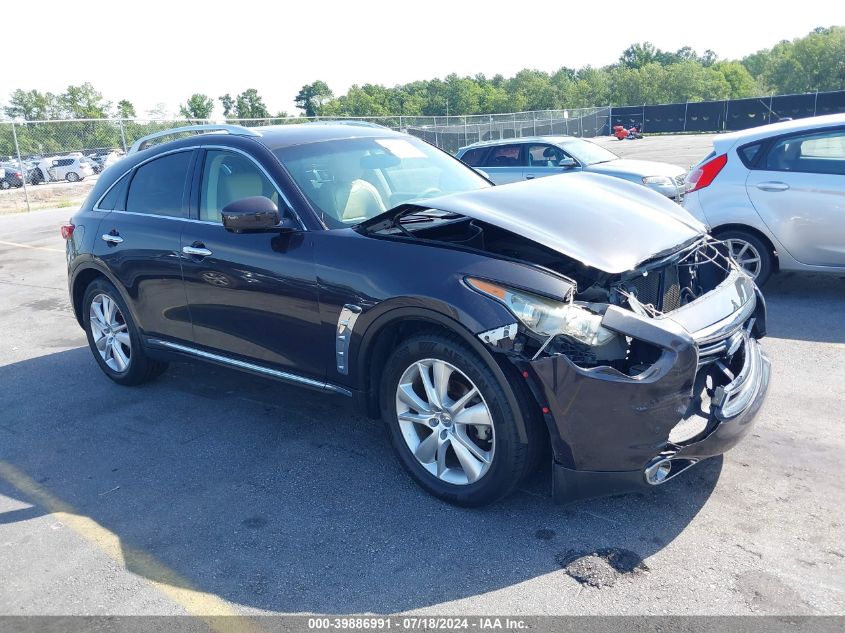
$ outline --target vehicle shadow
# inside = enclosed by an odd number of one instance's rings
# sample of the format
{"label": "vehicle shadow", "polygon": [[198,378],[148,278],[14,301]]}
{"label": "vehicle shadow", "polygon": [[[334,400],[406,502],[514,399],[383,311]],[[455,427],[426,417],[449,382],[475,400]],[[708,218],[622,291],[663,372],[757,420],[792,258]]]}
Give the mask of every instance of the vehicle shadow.
{"label": "vehicle shadow", "polygon": [[[193,587],[249,607],[282,612],[394,612],[434,605],[507,587],[554,571],[574,553],[619,548],[641,560],[655,554],[682,532],[707,501],[721,473],[721,458],[705,461],[678,479],[652,491],[560,506],[551,502],[548,465],[510,498],[484,510],[449,507],[421,491],[400,469],[380,423],[350,415],[346,399],[307,391],[215,367],[176,364],[158,381],[138,388],[120,388],[104,378],[84,347],[0,367],[0,410],[5,418],[0,428],[0,461],[23,473],[77,513],[90,518],[119,537],[131,572],[170,584],[173,576],[156,577],[149,564],[136,564],[131,551],[151,555]],[[0,478],[0,494],[37,505],[37,500]],[[0,523],[33,520],[40,511],[31,509],[0,514]]]}
{"label": "vehicle shadow", "polygon": [[788,272],[774,275],[763,288],[768,310],[768,335],[777,338],[822,342],[845,343],[845,329],[841,316],[845,311],[845,275],[795,273]]}

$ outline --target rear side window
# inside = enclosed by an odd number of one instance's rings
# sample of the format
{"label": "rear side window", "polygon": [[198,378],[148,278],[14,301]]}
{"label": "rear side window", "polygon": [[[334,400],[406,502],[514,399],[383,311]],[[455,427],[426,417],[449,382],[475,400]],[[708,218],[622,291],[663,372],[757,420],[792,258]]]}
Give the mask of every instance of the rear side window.
{"label": "rear side window", "polygon": [[126,211],[126,195],[130,178],[129,174],[122,177],[107,193],[100,201],[98,208],[105,211],[113,211],[111,210]]}
{"label": "rear side window", "polygon": [[125,210],[136,213],[152,214],[172,217],[188,217],[187,207],[184,203],[184,195],[191,155],[191,151],[186,151],[167,155],[144,164],[137,169],[129,187]]}
{"label": "rear side window", "polygon": [[840,175],[845,175],[845,129],[839,129],[779,139],[773,144],[766,157],[765,168],[774,171],[791,171],[795,172]]}
{"label": "rear side window", "polygon": [[762,144],[762,141],[740,147],[737,152],[741,160],[746,167],[750,168],[753,166],[754,162],[760,151]]}
{"label": "rear side window", "polygon": [[521,145],[505,145],[492,148],[486,158],[484,166],[491,167],[510,167],[523,166],[520,159],[521,153]]}
{"label": "rear side window", "polygon": [[480,166],[487,148],[477,148],[466,151],[461,158],[462,162],[473,167]]}

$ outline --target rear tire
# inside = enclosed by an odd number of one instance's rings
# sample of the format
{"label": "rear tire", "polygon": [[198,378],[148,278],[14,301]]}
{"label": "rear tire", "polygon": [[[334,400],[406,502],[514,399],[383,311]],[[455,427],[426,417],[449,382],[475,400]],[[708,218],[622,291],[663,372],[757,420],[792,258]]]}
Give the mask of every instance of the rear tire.
{"label": "rear tire", "polygon": [[79,175],[75,172],[69,172],[66,176],[66,180],[71,183],[78,182],[80,179]]}
{"label": "rear tire", "polygon": [[715,233],[717,238],[727,243],[731,255],[740,265],[755,281],[760,288],[767,282],[775,268],[775,260],[774,255],[769,247],[763,240],[753,233],[739,229],[730,229]]}
{"label": "rear tire", "polygon": [[160,376],[167,368],[168,364],[151,358],[146,355],[137,327],[122,297],[113,284],[104,279],[96,279],[87,288],[84,294],[82,306],[83,324],[90,347],[95,359],[102,370],[110,379],[119,384],[128,386],[141,384]]}
{"label": "rear tire", "polygon": [[11,188],[10,182],[6,180],[2,180],[1,182],[0,180],[0,189],[5,190],[7,190]]}
{"label": "rear tire", "polygon": [[380,391],[381,412],[388,429],[393,448],[401,464],[416,482],[431,494],[450,503],[465,506],[479,506],[491,503],[508,495],[527,474],[538,451],[536,445],[543,437],[527,419],[528,444],[520,442],[517,417],[521,413],[510,410],[508,396],[520,403],[519,396],[508,383],[502,384],[484,361],[458,337],[440,333],[419,334],[399,344],[388,360],[383,375]]}

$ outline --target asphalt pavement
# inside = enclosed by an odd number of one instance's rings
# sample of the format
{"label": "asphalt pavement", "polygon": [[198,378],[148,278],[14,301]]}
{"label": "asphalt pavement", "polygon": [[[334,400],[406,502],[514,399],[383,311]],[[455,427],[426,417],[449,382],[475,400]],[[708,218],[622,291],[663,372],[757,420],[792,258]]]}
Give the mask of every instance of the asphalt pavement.
{"label": "asphalt pavement", "polygon": [[511,497],[486,509],[459,509],[430,498],[405,475],[392,454],[382,424],[353,415],[346,400],[211,366],[176,364],[159,380],[135,389],[116,386],[98,370],[69,306],[60,223],[70,215],[67,209],[0,216],[0,524],[0,614],[167,614],[407,612],[454,614],[845,614],[845,489],[843,485],[845,350],[845,277],[780,274],[764,289],[770,310],[769,337],[762,342],[774,365],[772,390],[753,434],[726,456],[701,463],[677,479],[652,491],[560,506],[551,502],[548,466]]}

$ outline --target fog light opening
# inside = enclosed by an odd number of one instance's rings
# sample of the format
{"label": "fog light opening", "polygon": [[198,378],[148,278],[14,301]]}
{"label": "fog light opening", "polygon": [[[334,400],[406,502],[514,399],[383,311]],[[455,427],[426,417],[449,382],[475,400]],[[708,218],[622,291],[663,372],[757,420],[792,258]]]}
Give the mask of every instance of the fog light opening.
{"label": "fog light opening", "polygon": [[647,483],[651,485],[658,485],[667,480],[672,470],[672,465],[670,460],[666,459],[659,459],[654,462],[645,468],[644,472]]}

